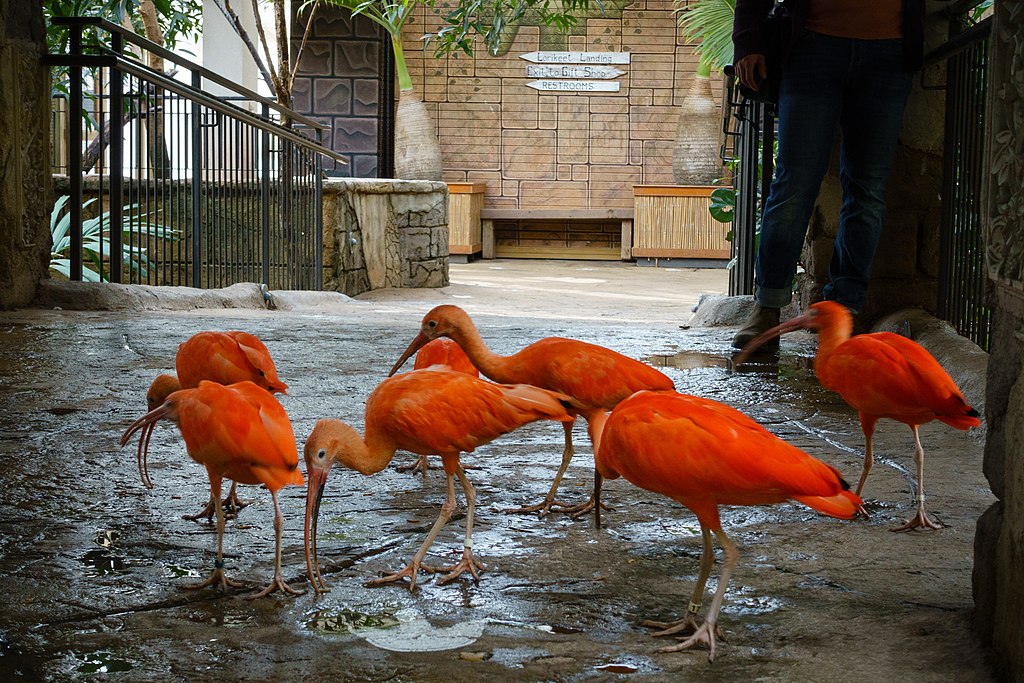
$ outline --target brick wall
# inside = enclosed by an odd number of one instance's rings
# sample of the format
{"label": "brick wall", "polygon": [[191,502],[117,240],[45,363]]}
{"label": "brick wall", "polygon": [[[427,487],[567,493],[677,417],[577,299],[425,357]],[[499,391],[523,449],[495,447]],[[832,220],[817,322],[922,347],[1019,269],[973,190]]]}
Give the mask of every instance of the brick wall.
{"label": "brick wall", "polygon": [[[474,59],[463,54],[440,59],[423,50],[420,39],[438,20],[421,7],[404,32],[406,59],[416,88],[437,122],[447,182],[486,182],[486,207],[519,209],[544,208],[584,209],[633,208],[632,184],[672,184],[672,156],[680,103],[689,90],[698,61],[691,46],[686,45],[669,0],[638,0],[624,7],[621,1],[605,3],[609,15],[585,20],[576,35],[563,36],[548,27],[521,25],[502,56],[490,56],[478,42]],[[526,62],[518,56],[537,50],[569,50],[631,53],[631,64],[615,65],[625,73],[616,79],[621,85],[618,93],[589,94],[544,92],[527,88]]]}

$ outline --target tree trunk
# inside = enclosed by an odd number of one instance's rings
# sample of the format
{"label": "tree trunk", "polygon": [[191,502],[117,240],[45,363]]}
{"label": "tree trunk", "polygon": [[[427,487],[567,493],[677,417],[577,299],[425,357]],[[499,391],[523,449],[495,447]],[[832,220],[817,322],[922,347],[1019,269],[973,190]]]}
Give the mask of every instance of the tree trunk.
{"label": "tree trunk", "polygon": [[721,123],[721,113],[713,96],[709,76],[697,74],[690,91],[681,102],[677,131],[676,144],[673,155],[673,173],[676,184],[684,185],[709,185],[723,175],[723,163],[720,157]]}
{"label": "tree trunk", "polygon": [[395,115],[394,174],[398,179],[441,181],[443,169],[440,147],[434,123],[421,99],[415,94],[405,61],[400,33],[391,35],[399,86],[399,101]]}

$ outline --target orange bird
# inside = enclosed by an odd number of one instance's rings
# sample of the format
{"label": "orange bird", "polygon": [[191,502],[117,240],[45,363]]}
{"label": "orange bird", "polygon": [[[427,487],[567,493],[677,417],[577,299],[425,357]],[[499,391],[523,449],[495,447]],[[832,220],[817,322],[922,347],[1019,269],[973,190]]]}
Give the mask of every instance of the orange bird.
{"label": "orange bird", "polygon": [[165,418],[177,424],[185,441],[189,456],[207,468],[218,523],[217,556],[213,573],[204,583],[187,587],[196,588],[217,584],[223,587],[241,585],[229,579],[224,573],[222,548],[225,519],[220,497],[222,477],[247,484],[262,484],[271,492],[275,513],[275,571],[273,581],[253,598],[264,596],[276,590],[291,594],[301,594],[285,583],[281,575],[281,538],[283,521],[276,493],[286,485],[305,483],[299,468],[295,437],[285,410],[272,395],[252,382],[246,381],[227,386],[203,380],[197,388],[180,390],[170,394],[164,402],[128,427],[120,441],[122,447],[140,430],[139,453],[140,474],[144,482],[149,479],[144,464],[150,435],[157,422]]}
{"label": "orange bird", "polygon": [[[459,307],[443,304],[428,312],[422,322],[420,331],[389,373],[394,374],[414,352],[433,339],[447,337],[457,342],[481,373],[496,382],[528,384],[566,395],[571,399],[572,410],[589,421],[595,415],[611,410],[622,400],[639,390],[674,390],[674,382],[661,372],[645,364],[598,345],[563,338],[551,337],[534,342],[511,356],[500,356],[490,351],[467,313]],[[518,509],[512,512],[540,512],[542,517],[554,507],[581,515],[593,507],[595,498],[574,507],[555,501],[557,489],[573,455],[572,435],[573,421],[564,425],[565,441],[561,464],[549,492],[541,503]],[[599,443],[593,442],[596,451]]]}
{"label": "orange bird", "polygon": [[[861,507],[861,502],[837,471],[777,437],[740,412],[715,401],[672,392],[641,391],[623,401],[611,413],[600,416],[590,423],[592,431],[604,429],[595,459],[597,471],[595,488],[599,496],[602,478],[613,479],[621,476],[637,486],[676,500],[696,514],[701,527],[702,549],[699,574],[685,618],[674,623],[644,622],[647,626],[662,629],[654,635],[672,635],[691,629],[695,632],[681,643],[658,650],[662,652],[676,652],[701,643],[710,648],[709,659],[714,659],[716,637],[722,637],[716,623],[729,580],[739,557],[737,546],[722,530],[718,505],[765,505],[793,499],[829,516],[850,519]],[[703,624],[696,624],[707,579],[715,562],[711,534],[715,535],[723,549],[724,564],[713,600]],[[600,506],[596,506],[597,523],[600,528]]]}
{"label": "orange bird", "polygon": [[[439,338],[428,343],[417,352],[414,363],[414,369],[424,369],[436,365],[443,365],[455,371],[479,377],[478,371],[458,344],[448,338]],[[421,471],[425,480],[429,468],[427,455],[420,455],[414,463],[396,467],[396,471]]]}
{"label": "orange bird", "polygon": [[[266,346],[254,335],[240,331],[219,332],[205,331],[196,334],[181,344],[176,355],[177,378],[170,375],[161,375],[155,379],[147,393],[148,411],[160,405],[170,394],[182,388],[194,388],[204,380],[226,385],[249,380],[270,392],[286,394],[287,385],[279,380],[274,363]],[[249,504],[237,497],[235,481],[223,503],[231,515]],[[212,499],[197,515],[184,515],[185,519],[211,518],[216,512]],[[151,488],[153,484],[149,480],[146,485]]]}
{"label": "orange bird", "polygon": [[[318,592],[326,589],[316,559],[316,533],[320,504],[330,468],[335,461],[364,475],[374,474],[386,468],[398,448],[419,454],[441,456],[447,480],[447,498],[436,521],[409,564],[402,570],[371,581],[366,585],[374,586],[409,579],[409,590],[414,590],[419,568],[433,573],[446,572],[439,584],[447,583],[468,570],[476,580],[483,565],[474,558],[472,550],[472,531],[476,494],[460,463],[460,453],[468,453],[504,434],[536,420],[549,419],[572,423],[573,417],[562,402],[567,398],[529,385],[499,385],[445,368],[434,366],[397,375],[382,382],[368,397],[365,412],[365,438],[350,426],[337,419],[320,419],[306,442],[304,452],[308,477],[304,541],[310,582]],[[463,554],[460,562],[449,568],[431,568],[421,564],[428,550],[456,507],[454,477],[459,478],[467,503],[466,529]]]}
{"label": "orange bird", "polygon": [[873,463],[872,437],[877,419],[890,418],[908,425],[914,434],[917,475],[917,512],[915,517],[892,531],[904,531],[919,527],[938,529],[943,527],[926,515],[923,482],[924,453],[919,436],[919,426],[935,419],[962,430],[980,425],[979,413],[968,405],[955,383],[934,358],[921,345],[898,334],[883,332],[852,336],[852,318],[846,306],[830,301],[812,304],[807,313],[769,330],[749,343],[735,361],[738,366],[752,350],[769,339],[795,329],[806,328],[818,331],[819,343],[814,365],[816,375],[823,386],[838,393],[858,413],[866,441],[864,464],[856,492],[860,495]]}

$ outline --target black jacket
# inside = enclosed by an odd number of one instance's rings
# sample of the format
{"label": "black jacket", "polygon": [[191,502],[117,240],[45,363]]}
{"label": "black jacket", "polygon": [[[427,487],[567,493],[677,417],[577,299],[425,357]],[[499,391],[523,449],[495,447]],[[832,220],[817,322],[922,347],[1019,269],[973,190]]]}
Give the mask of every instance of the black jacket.
{"label": "black jacket", "polygon": [[[765,18],[774,5],[774,0],[736,0],[735,13],[732,37],[734,45],[734,64],[748,54],[766,54],[768,40],[763,29]],[[912,71],[921,68],[923,57],[923,45],[925,5],[924,0],[903,0],[903,36],[904,60],[907,70]],[[785,0],[793,19],[793,28],[790,42],[785,46],[783,58],[784,62],[797,38],[801,35],[809,0]]]}

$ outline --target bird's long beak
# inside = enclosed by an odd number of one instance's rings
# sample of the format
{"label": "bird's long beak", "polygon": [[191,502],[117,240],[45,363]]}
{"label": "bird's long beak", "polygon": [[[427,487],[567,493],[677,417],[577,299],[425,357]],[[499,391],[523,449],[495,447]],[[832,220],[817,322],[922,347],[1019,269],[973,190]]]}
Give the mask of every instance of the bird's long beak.
{"label": "bird's long beak", "polygon": [[148,474],[148,451],[150,438],[157,421],[166,416],[172,409],[167,402],[152,410],[134,422],[126,429],[119,442],[120,446],[124,447],[136,432],[141,431],[137,453],[137,461],[140,477],[146,488],[152,489],[154,486]]}
{"label": "bird's long beak", "polygon": [[421,330],[392,368],[388,374],[389,377],[394,375],[410,357],[414,355],[419,349],[431,340]]}
{"label": "bird's long beak", "polygon": [[327,478],[327,471],[310,468],[307,473],[308,479],[307,483],[306,512],[304,526],[304,543],[308,577],[311,585],[316,593],[327,592],[328,588],[321,575],[317,557],[317,548],[316,544],[318,517]]}
{"label": "bird's long beak", "polygon": [[745,363],[752,353],[769,340],[795,330],[809,327],[811,318],[808,314],[804,314],[776,326],[766,331],[746,344],[742,350],[734,359],[734,366],[738,367]]}

